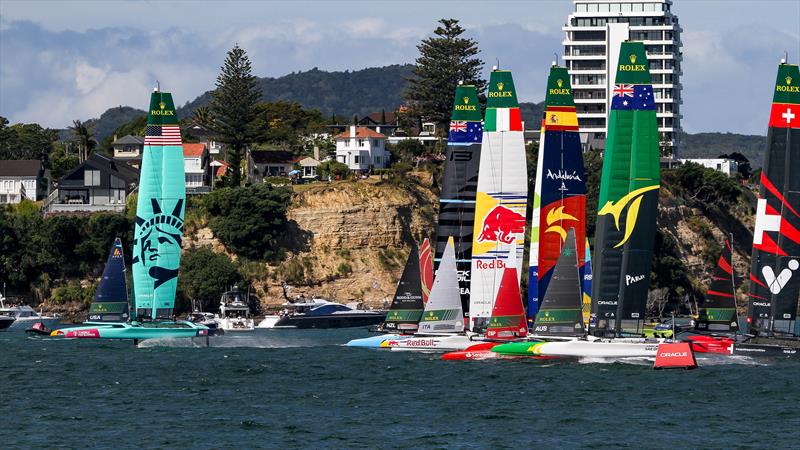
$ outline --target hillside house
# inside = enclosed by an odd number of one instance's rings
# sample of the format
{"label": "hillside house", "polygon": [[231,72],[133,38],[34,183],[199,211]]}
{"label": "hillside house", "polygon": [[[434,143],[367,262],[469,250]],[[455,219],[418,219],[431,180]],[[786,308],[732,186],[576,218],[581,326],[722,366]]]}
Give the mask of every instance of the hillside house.
{"label": "hillside house", "polygon": [[285,177],[293,170],[293,166],[299,160],[291,152],[278,150],[269,150],[265,151],[248,151],[248,179],[253,183],[262,183],[264,178],[272,176],[280,176]]}
{"label": "hillside house", "polygon": [[49,195],[43,207],[44,213],[73,212],[124,211],[127,197],[136,187],[139,179],[139,170],[122,161],[119,161],[95,151],[85,162],[57,181],[56,187]]}
{"label": "hillside house", "polygon": [[210,180],[211,170],[209,164],[209,153],[205,143],[183,143],[184,168],[187,194],[197,194],[210,192]]}
{"label": "hillside house", "polygon": [[365,127],[357,127],[353,125],[347,131],[336,136],[336,160],[347,165],[352,171],[367,172],[373,169],[382,169],[388,167],[390,156],[386,148],[387,137],[378,131]]}
{"label": "hillside house", "polygon": [[139,136],[127,135],[117,139],[115,138],[112,144],[114,158],[120,161],[124,161],[130,165],[138,168],[140,167],[144,145],[144,138]]}
{"label": "hillside house", "polygon": [[730,159],[722,158],[700,158],[696,159],[680,159],[681,163],[695,163],[707,168],[712,169],[724,173],[729,177],[738,172],[738,162]]}
{"label": "hillside house", "polygon": [[318,176],[317,170],[321,162],[317,159],[311,157],[307,157],[300,160],[298,164],[300,165],[301,175],[300,173],[301,178],[309,180],[312,179],[316,179]]}
{"label": "hillside house", "polygon": [[222,153],[223,147],[222,143],[217,140],[215,134],[211,131],[198,125],[193,125],[182,130],[185,140],[196,140],[205,144],[208,150],[210,155],[218,155]]}
{"label": "hillside house", "polygon": [[0,204],[14,204],[19,203],[24,199],[29,199],[35,201],[41,197],[44,171],[41,161],[35,160],[0,160]]}

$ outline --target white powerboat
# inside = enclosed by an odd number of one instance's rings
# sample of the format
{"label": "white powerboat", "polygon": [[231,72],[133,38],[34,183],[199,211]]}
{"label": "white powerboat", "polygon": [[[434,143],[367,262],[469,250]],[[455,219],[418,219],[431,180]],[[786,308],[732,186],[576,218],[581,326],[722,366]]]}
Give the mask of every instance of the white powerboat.
{"label": "white powerboat", "polygon": [[0,329],[6,329],[10,331],[23,331],[31,327],[34,323],[41,322],[45,327],[52,328],[60,324],[60,315],[47,316],[40,311],[36,311],[28,305],[18,305],[6,307],[4,302],[4,298],[0,294]]}
{"label": "white powerboat", "polygon": [[243,297],[243,293],[237,290],[234,290],[223,293],[220,305],[220,312],[216,319],[221,329],[225,331],[252,331],[255,329],[254,320],[251,314],[249,306]]}
{"label": "white powerboat", "polygon": [[361,308],[358,302],[349,303],[345,305],[318,298],[314,298],[310,300],[302,300],[292,303],[283,303],[285,308],[280,314],[267,316],[259,323],[258,328],[334,328],[355,327],[375,325],[384,321],[386,315],[385,311],[367,310]]}

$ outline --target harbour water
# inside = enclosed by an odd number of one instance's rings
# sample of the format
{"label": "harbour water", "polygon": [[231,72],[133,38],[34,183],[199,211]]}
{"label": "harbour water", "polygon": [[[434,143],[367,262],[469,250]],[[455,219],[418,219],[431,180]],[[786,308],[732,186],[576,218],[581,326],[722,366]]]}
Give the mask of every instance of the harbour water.
{"label": "harbour water", "polygon": [[364,329],[346,330],[260,330],[242,335],[229,334],[213,342],[213,348],[195,348],[177,341],[144,342],[137,348],[129,342],[36,339],[20,333],[0,333],[0,352],[4,375],[0,408],[4,448],[531,448],[578,447],[673,448],[796,447],[800,418],[798,411],[800,362],[793,360],[754,361],[747,358],[702,360],[698,371],[653,371],[647,361],[626,364],[547,362],[527,360],[444,362],[437,355],[393,352],[341,347],[349,339],[368,335]]}

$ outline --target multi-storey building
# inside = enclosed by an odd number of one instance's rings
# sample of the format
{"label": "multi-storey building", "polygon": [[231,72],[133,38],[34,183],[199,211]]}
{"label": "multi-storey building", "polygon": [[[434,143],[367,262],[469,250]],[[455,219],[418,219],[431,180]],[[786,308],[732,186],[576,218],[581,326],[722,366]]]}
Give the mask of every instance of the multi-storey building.
{"label": "multi-storey building", "polygon": [[629,40],[641,41],[645,44],[657,107],[657,112],[662,154],[672,154],[679,144],[681,91],[680,77],[682,56],[680,34],[682,30],[675,15],[671,12],[672,0],[573,0],[575,11],[568,16],[568,22],[563,28],[566,35],[564,42],[564,59],[571,75],[573,92],[577,109],[582,141],[585,147],[604,149],[608,114],[621,41]]}

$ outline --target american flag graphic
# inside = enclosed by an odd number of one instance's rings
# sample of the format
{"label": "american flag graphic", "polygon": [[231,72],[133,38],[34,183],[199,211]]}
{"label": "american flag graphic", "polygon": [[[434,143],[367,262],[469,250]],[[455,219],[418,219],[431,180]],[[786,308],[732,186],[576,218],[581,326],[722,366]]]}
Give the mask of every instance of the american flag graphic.
{"label": "american flag graphic", "polygon": [[147,125],[144,145],[175,145],[179,146],[182,145],[181,139],[180,128],[178,125]]}

